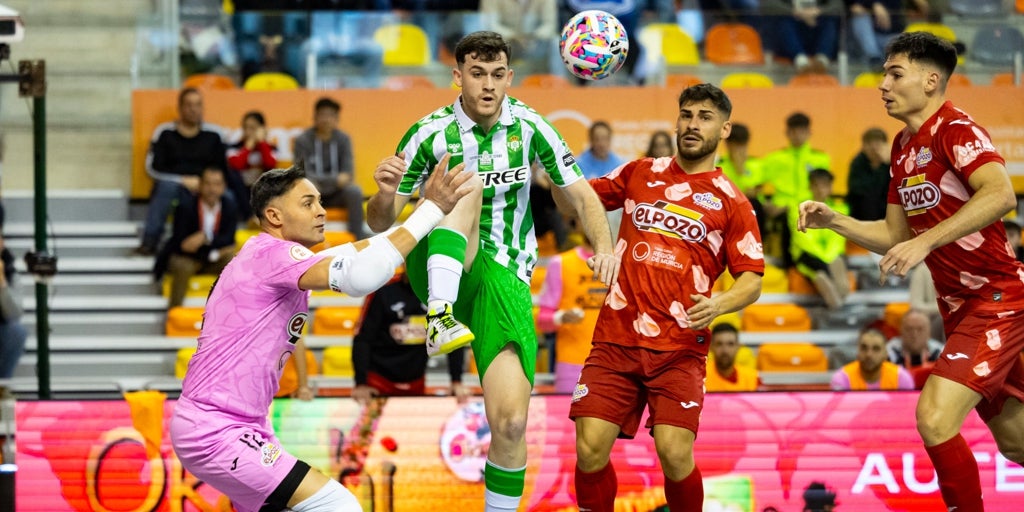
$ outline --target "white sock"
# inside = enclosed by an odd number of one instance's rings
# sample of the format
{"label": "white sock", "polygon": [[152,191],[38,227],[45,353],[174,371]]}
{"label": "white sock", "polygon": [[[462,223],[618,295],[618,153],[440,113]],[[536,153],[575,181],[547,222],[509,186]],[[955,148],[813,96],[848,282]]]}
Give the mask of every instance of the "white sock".
{"label": "white sock", "polygon": [[489,490],[485,490],[485,507],[484,512],[514,512],[518,509],[521,499],[519,496],[507,496],[496,493]]}
{"label": "white sock", "polygon": [[434,308],[441,302],[452,304],[457,301],[460,281],[463,268],[463,263],[449,256],[441,254],[434,254],[429,257],[427,262],[428,288],[428,308]]}

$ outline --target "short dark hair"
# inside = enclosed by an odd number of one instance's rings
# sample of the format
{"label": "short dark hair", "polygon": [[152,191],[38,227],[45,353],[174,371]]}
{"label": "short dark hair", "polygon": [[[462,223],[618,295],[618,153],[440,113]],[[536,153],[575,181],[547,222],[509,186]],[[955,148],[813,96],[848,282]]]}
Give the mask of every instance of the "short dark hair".
{"label": "short dark hair", "polygon": [[1023,231],[1021,224],[1014,220],[1010,219],[1004,219],[1003,221],[1004,229],[1008,232],[1011,230],[1015,230],[1019,233]]}
{"label": "short dark hair", "polygon": [[729,143],[745,144],[749,143],[750,137],[750,131],[746,124],[739,123],[733,123],[731,129],[730,136],[725,140]]}
{"label": "short dark hair", "polygon": [[805,114],[801,112],[796,112],[787,117],[786,122],[786,129],[803,128],[809,128],[811,123],[810,118]]}
{"label": "short dark hair", "polygon": [[501,54],[505,54],[506,60],[510,62],[512,57],[510,46],[499,33],[491,31],[478,31],[466,35],[455,45],[455,58],[458,65],[464,64],[467,56],[475,54],[475,59],[486,62],[492,62],[500,60]]}
{"label": "short dark hair", "polygon": [[248,119],[252,119],[256,121],[260,126],[266,126],[265,118],[263,114],[259,111],[253,110],[245,113],[242,119],[244,123]]}
{"label": "short dark hair", "polygon": [[299,163],[286,169],[273,169],[262,174],[252,185],[251,192],[250,206],[259,219],[263,219],[263,211],[272,200],[285,194],[291,190],[299,180],[303,179],[307,176]]}
{"label": "short dark hair", "polygon": [[338,102],[330,98],[326,97],[322,97],[315,102],[314,113],[320,110],[325,108],[333,110],[336,113],[340,112],[342,106]]}
{"label": "short dark hair", "polygon": [[919,62],[933,65],[939,68],[944,74],[944,78],[948,80],[955,70],[957,62],[957,52],[953,43],[926,32],[904,32],[897,36],[888,43],[885,50],[885,56],[886,60],[896,55],[905,55],[911,62]]}
{"label": "short dark hair", "polygon": [[678,102],[680,108],[687,104],[700,102],[710,100],[715,107],[728,119],[731,115],[732,105],[727,95],[719,88],[711,84],[705,83],[689,86],[681,92]]}
{"label": "short dark hair", "polygon": [[200,96],[200,98],[202,97],[201,93],[198,88],[192,87],[187,87],[182,89],[179,93],[178,98],[178,105],[179,107],[184,103],[185,97],[191,94],[195,94]]}
{"label": "short dark hair", "polygon": [[831,182],[834,181],[834,176],[831,172],[826,169],[822,168],[815,168],[808,173],[808,178],[809,182],[813,182],[819,180],[827,180]]}
{"label": "short dark hair", "polygon": [[873,127],[866,130],[862,135],[862,143],[874,141],[888,142],[888,137],[886,133],[883,129],[877,127]]}
{"label": "short dark hair", "polygon": [[596,130],[599,128],[604,128],[610,133],[612,133],[612,129],[610,125],[607,121],[602,120],[598,120],[593,122],[590,126],[588,130],[588,136],[592,139]]}
{"label": "short dark hair", "polygon": [[738,336],[739,332],[737,328],[732,324],[728,322],[721,322],[713,327],[711,332],[712,336],[713,336],[719,333],[732,333]]}

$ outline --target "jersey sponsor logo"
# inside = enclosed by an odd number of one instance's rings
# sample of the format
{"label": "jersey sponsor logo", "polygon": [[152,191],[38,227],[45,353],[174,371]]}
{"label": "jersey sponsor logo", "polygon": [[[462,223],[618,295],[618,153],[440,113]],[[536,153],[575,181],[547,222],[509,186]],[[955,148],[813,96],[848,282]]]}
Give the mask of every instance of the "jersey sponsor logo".
{"label": "jersey sponsor logo", "polygon": [[287,329],[289,337],[289,343],[294,344],[297,342],[298,338],[302,335],[308,316],[307,312],[299,312],[292,316],[288,323]]}
{"label": "jersey sponsor logo", "polygon": [[462,154],[462,147],[461,143],[449,143],[447,146],[448,152],[451,156]]}
{"label": "jersey sponsor logo", "polygon": [[562,155],[562,162],[564,167],[569,167],[573,166],[576,162],[572,153],[568,151]]}
{"label": "jersey sponsor logo", "polygon": [[260,461],[263,466],[268,467],[272,466],[277,461],[281,454],[281,449],[272,443],[266,442],[261,448],[261,457]]}
{"label": "jersey sponsor logo", "polygon": [[574,403],[580,401],[583,397],[588,396],[589,390],[586,384],[578,383],[577,384],[572,394],[572,398],[571,402]]}
{"label": "jersey sponsor logo", "polygon": [[950,360],[967,359],[970,357],[962,352],[958,352],[954,354],[947,354],[946,357]]}
{"label": "jersey sponsor logo", "polygon": [[995,148],[986,134],[976,127],[971,127],[976,139],[968,142],[962,145],[954,145],[953,150],[956,157],[957,164],[961,167],[969,164],[975,160],[978,156],[984,153],[995,152]]}
{"label": "jersey sponsor logo", "polygon": [[654,188],[660,186],[662,186],[666,184],[665,182],[660,180],[655,180],[657,181],[650,181],[646,182],[646,186],[649,188]]}
{"label": "jersey sponsor logo", "polygon": [[898,193],[902,204],[908,216],[913,216],[923,213],[929,208],[936,206],[939,202],[941,195],[940,189],[935,185],[927,181],[924,173],[919,175],[911,176],[903,179],[898,189]]}
{"label": "jersey sponsor logo", "polygon": [[632,213],[632,221],[639,230],[653,232],[667,236],[694,242],[700,242],[704,240],[707,234],[707,228],[701,220],[702,214],[684,207],[663,201],[658,201],[654,204],[644,203],[638,204]]}
{"label": "jersey sponsor logo", "polygon": [[480,176],[483,180],[485,188],[490,188],[505,185],[521,184],[526,182],[529,176],[529,168],[525,166],[516,168],[497,171],[480,172]]}
{"label": "jersey sponsor logo", "polygon": [[897,167],[902,164],[903,160],[905,159],[907,155],[905,154],[901,154],[903,155],[900,155],[896,162],[896,167]]}
{"label": "jersey sponsor logo", "polygon": [[302,261],[307,259],[313,256],[313,253],[308,249],[299,245],[292,245],[289,250],[289,256],[294,260],[298,261]]}
{"label": "jersey sponsor logo", "polygon": [[489,171],[493,170],[493,163],[495,156],[490,153],[486,151],[475,157],[478,161],[478,171]]}
{"label": "jersey sponsor logo", "polygon": [[700,405],[696,402],[691,400],[692,401],[686,402],[682,402],[681,400],[680,405],[685,409],[690,409],[694,407],[698,407]]}
{"label": "jersey sponsor logo", "polygon": [[709,192],[699,193],[693,195],[693,200],[696,205],[707,209],[719,211],[722,209],[722,201]]}
{"label": "jersey sponsor logo", "polygon": [[507,146],[510,152],[518,152],[522,147],[522,141],[519,136],[513,135],[508,138]]}
{"label": "jersey sponsor logo", "polygon": [[920,168],[926,165],[932,161],[933,157],[932,153],[928,147],[921,147],[916,157],[915,162],[916,166]]}

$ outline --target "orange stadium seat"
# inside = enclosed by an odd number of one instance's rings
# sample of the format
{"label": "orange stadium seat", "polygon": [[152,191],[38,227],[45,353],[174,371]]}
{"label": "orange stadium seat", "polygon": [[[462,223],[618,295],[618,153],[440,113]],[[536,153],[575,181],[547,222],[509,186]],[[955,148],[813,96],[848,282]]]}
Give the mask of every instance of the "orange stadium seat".
{"label": "orange stadium seat", "polygon": [[971,86],[972,82],[968,76],[960,73],[953,73],[949,79],[948,84],[952,85],[963,86]]}
{"label": "orange stadium seat", "polygon": [[751,26],[741,23],[720,23],[713,26],[706,32],[704,45],[706,59],[714,64],[723,65],[763,65],[765,61],[761,39],[757,31]]}
{"label": "orange stadium seat", "polygon": [[352,336],[360,317],[361,307],[357,306],[324,306],[316,308],[313,315],[312,335],[325,335]]}
{"label": "orange stadium seat", "polygon": [[520,82],[519,85],[523,87],[557,88],[570,87],[572,85],[569,80],[562,76],[553,74],[534,74],[525,76]]}
{"label": "orange stadium seat", "polygon": [[752,88],[772,88],[774,84],[771,78],[763,73],[751,72],[738,72],[731,73],[723,77],[721,83],[721,87],[725,89]]}
{"label": "orange stadium seat", "polygon": [[[279,383],[279,389],[274,397],[288,397],[298,389],[298,377],[294,357],[289,357],[285,364]],[[319,373],[318,364],[315,356],[312,351],[307,349],[305,352],[306,357],[307,376],[318,375]]]}
{"label": "orange stadium seat", "polygon": [[821,73],[801,73],[792,77],[788,83],[789,86],[822,87],[835,87],[841,85],[837,78],[833,75]]}
{"label": "orange stadium seat", "polygon": [[890,303],[885,306],[883,316],[884,323],[888,325],[898,332],[900,329],[903,316],[910,310],[910,304],[905,302],[898,302],[894,303]]}
{"label": "orange stadium seat", "polygon": [[810,317],[805,309],[795,304],[789,303],[779,304],[754,304],[745,308],[741,314],[743,331],[765,332],[776,331],[810,331],[812,326]]}
{"label": "orange stadium seat", "polygon": [[997,73],[992,76],[991,85],[1007,85],[1012,86],[1016,85],[1014,73],[1010,72],[1005,72],[1003,73]]}
{"label": "orange stadium seat", "polygon": [[824,372],[828,370],[828,358],[823,349],[813,344],[805,343],[779,343],[775,344],[764,344],[759,347],[757,357],[758,369],[763,372]]}
{"label": "orange stadium seat", "polygon": [[332,247],[334,247],[355,241],[355,236],[351,233],[347,231],[324,231],[325,241],[315,245],[310,248],[311,251],[316,252]]}
{"label": "orange stadium seat", "polygon": [[389,90],[429,89],[436,88],[434,82],[427,77],[422,75],[392,75],[385,78],[381,88]]}
{"label": "orange stadium seat", "polygon": [[665,86],[670,89],[676,89],[681,90],[694,85],[705,83],[705,80],[695,75],[689,74],[667,74]]}
{"label": "orange stadium seat", "polygon": [[295,90],[300,88],[298,81],[293,77],[285,73],[273,72],[254,73],[247,79],[243,85],[243,89],[251,91],[266,91]]}
{"label": "orange stadium seat", "polygon": [[787,273],[790,293],[799,294],[818,294],[817,290],[809,279],[795,268],[788,268]]}
{"label": "orange stadium seat", "polygon": [[198,337],[202,327],[204,307],[192,307],[178,306],[169,309],[165,323],[165,335],[170,336],[193,337]]}
{"label": "orange stadium seat", "polygon": [[431,59],[429,39],[425,31],[417,25],[406,23],[396,23],[378,28],[373,35],[373,39],[384,49],[383,62],[384,66],[391,67],[420,67],[428,65]]}
{"label": "orange stadium seat", "polygon": [[352,350],[351,346],[329,346],[324,348],[323,353],[323,376],[346,377],[354,377],[354,371],[352,361]]}
{"label": "orange stadium seat", "polygon": [[186,78],[182,85],[185,89],[189,87],[206,90],[226,90],[237,89],[237,84],[229,77],[223,75],[202,73],[203,74],[193,74]]}
{"label": "orange stadium seat", "polygon": [[846,255],[849,256],[865,256],[872,254],[867,249],[862,247],[851,240],[847,239],[845,247]]}

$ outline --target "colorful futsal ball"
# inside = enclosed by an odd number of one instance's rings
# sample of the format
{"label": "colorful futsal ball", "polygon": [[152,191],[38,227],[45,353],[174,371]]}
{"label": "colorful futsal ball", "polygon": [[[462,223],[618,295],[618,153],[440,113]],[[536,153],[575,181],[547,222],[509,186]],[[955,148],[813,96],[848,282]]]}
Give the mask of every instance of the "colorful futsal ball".
{"label": "colorful futsal ball", "polygon": [[574,15],[562,29],[559,46],[560,54],[569,71],[575,76],[589,80],[600,80],[611,75],[621,68],[626,59],[629,48],[627,35],[623,26],[612,14],[598,10],[587,10]]}

